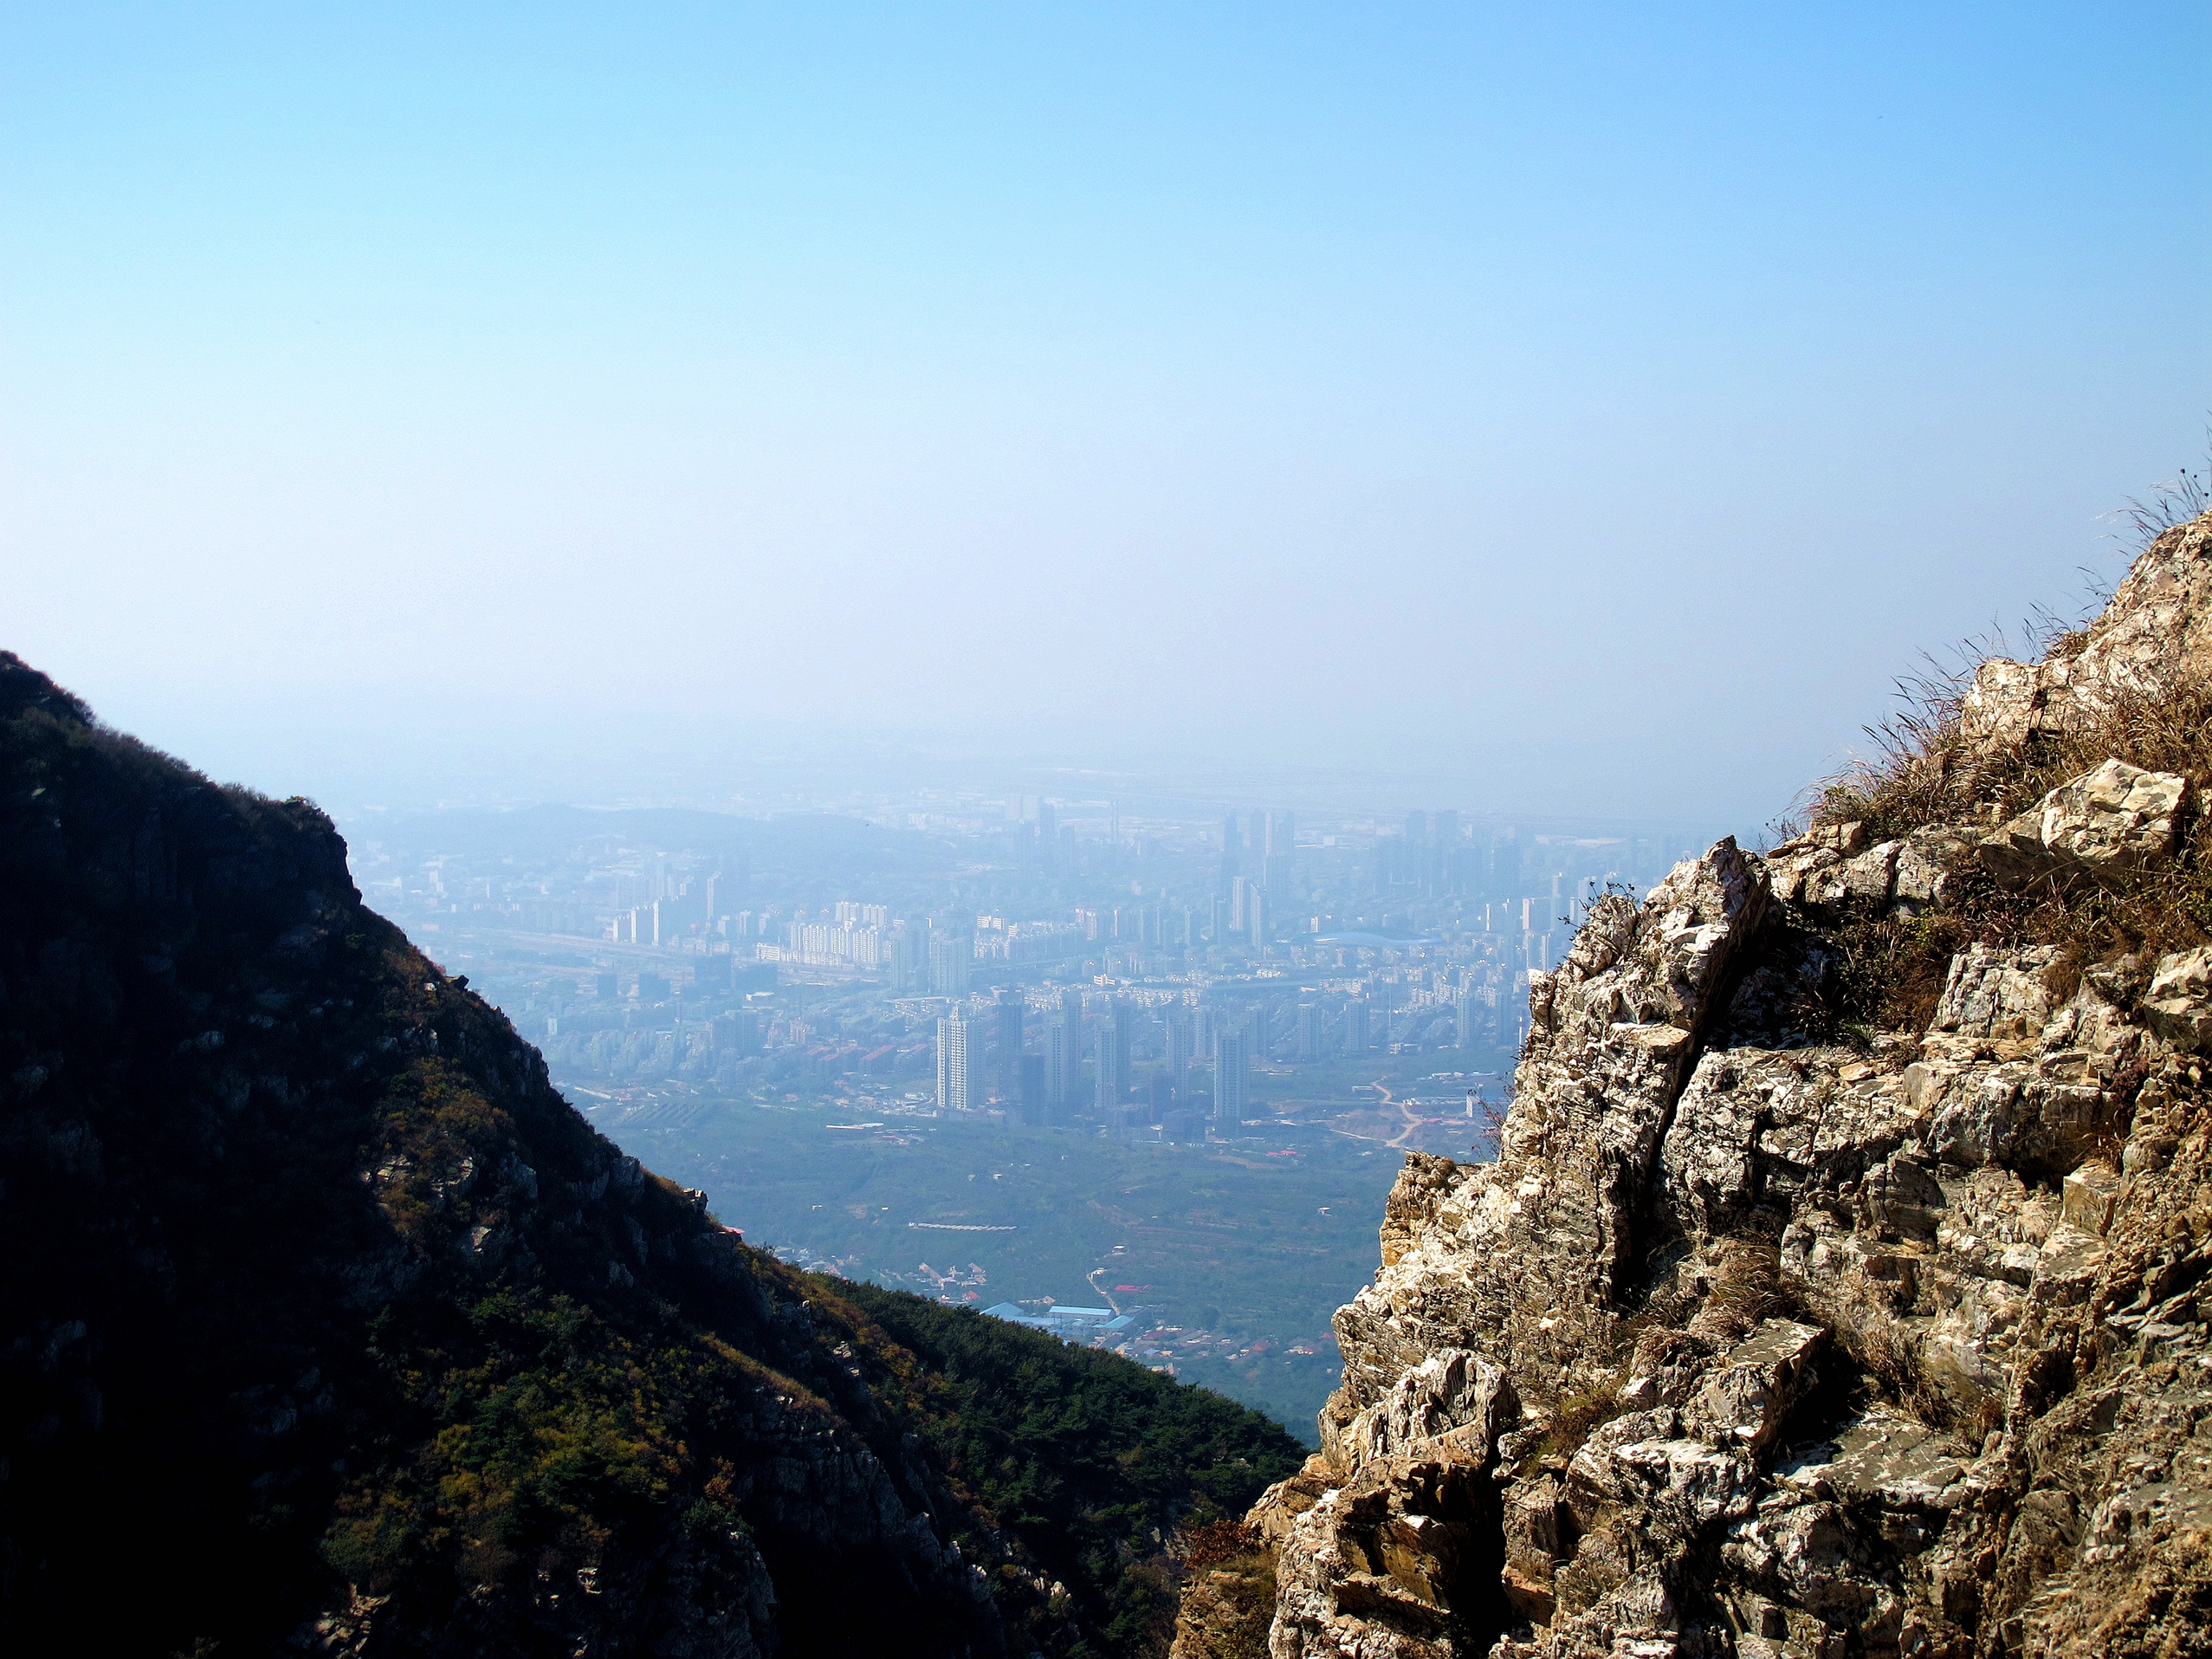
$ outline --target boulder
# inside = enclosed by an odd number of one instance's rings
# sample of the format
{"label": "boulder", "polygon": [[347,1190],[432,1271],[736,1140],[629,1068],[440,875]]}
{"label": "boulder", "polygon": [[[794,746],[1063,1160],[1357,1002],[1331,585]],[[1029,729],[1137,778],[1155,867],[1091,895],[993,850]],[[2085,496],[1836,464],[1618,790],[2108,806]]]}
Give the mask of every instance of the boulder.
{"label": "boulder", "polygon": [[2202,1052],[2212,1047],[2212,949],[2202,948],[2159,958],[2142,1010],[2145,1024],[2177,1047]]}
{"label": "boulder", "polygon": [[2175,851],[2189,786],[2177,774],[2146,771],[2112,758],[2095,769],[2050,792],[2036,806],[1982,840],[1977,855],[1995,881],[2011,891],[2041,886],[2061,892],[2088,882],[2110,884],[2167,863]]}
{"label": "boulder", "polygon": [[1501,1367],[1464,1349],[1448,1347],[1432,1353],[1420,1364],[1403,1373],[1377,1402],[1357,1413],[1333,1441],[1339,1456],[1354,1465],[1414,1449],[1442,1437],[1459,1454],[1487,1463],[1501,1430],[1518,1421],[1519,1405],[1510,1380]]}
{"label": "boulder", "polygon": [[1901,1076],[1845,1048],[1824,1047],[1779,1051],[1743,1047],[1708,1052],[1697,1066],[1662,1144],[1659,1176],[1674,1213],[1697,1238],[1711,1240],[1740,1227],[1758,1207],[1785,1207],[1808,1188],[1839,1188],[1902,1144],[1915,1114]]}
{"label": "boulder", "polygon": [[2121,1184],[2120,1176],[2105,1164],[2094,1163],[2083,1165],[2065,1177],[2061,1189],[2061,1212],[2066,1223],[2102,1238],[2108,1229]]}
{"label": "boulder", "polygon": [[1495,1488],[1480,1464],[1456,1459],[1395,1457],[1371,1462],[1346,1487],[1332,1489],[1295,1519],[1280,1540],[1276,1571],[1279,1592],[1267,1649],[1278,1659],[1323,1659],[1355,1653],[1363,1659],[1438,1659],[1452,1652],[1448,1636],[1456,1624],[1496,1625],[1504,1596],[1497,1544],[1503,1533]]}
{"label": "boulder", "polygon": [[1717,1447],[1760,1455],[1772,1448],[1790,1410],[1814,1379],[1814,1363],[1827,1333],[1818,1327],[1782,1319],[1768,1319],[1724,1358],[1723,1369],[1710,1379],[1682,1412],[1685,1425]]}
{"label": "boulder", "polygon": [[2029,947],[2005,951],[1977,944],[1953,957],[1930,1030],[1931,1034],[1977,1040],[2030,1040],[2039,1037],[2052,1013],[2044,975],[2059,954],[2053,947]]}
{"label": "boulder", "polygon": [[1959,856],[1976,844],[1973,834],[1946,826],[1933,826],[1911,832],[1898,846],[1892,885],[1892,910],[1910,917],[1950,899],[1957,882],[1952,871]]}

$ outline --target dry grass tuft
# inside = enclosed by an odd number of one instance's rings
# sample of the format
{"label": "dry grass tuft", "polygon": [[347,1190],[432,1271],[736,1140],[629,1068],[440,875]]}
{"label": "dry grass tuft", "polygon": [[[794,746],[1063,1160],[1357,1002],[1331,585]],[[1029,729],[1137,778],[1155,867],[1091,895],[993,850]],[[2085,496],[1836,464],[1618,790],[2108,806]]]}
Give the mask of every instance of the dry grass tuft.
{"label": "dry grass tuft", "polygon": [[1260,1546],[1258,1533],[1237,1519],[1223,1518],[1187,1528],[1178,1539],[1183,1565],[1187,1571],[1196,1571],[1218,1565],[1256,1552]]}
{"label": "dry grass tuft", "polygon": [[[1985,748],[1969,742],[1960,722],[1963,699],[1981,657],[1968,648],[1954,671],[1936,666],[1898,684],[1899,710],[1868,732],[1877,753],[1823,787],[1811,814],[1816,825],[1860,821],[1876,842],[1942,825],[1976,839],[2110,758],[2188,779],[2196,795],[2212,783],[2212,677],[2177,673],[2104,690],[2073,703],[2020,745]],[[1952,863],[1958,898],[1919,917],[1855,921],[1840,930],[1840,1023],[1887,1029],[1922,1030],[1933,1013],[1950,956],[1968,945],[2053,944],[2061,951],[2051,988],[2069,995],[2086,968],[2133,950],[2155,955],[2212,943],[2212,861],[2185,823],[2186,851],[2170,865],[2105,889],[2008,894],[1987,878],[1969,846]],[[2077,654],[2085,634],[2052,623],[2041,631],[2045,661]]]}
{"label": "dry grass tuft", "polygon": [[1577,1390],[1559,1398],[1550,1409],[1541,1435],[1528,1453],[1540,1461],[1570,1460],[1597,1427],[1624,1414],[1629,1408],[1619,1399],[1617,1390],[1602,1386]]}

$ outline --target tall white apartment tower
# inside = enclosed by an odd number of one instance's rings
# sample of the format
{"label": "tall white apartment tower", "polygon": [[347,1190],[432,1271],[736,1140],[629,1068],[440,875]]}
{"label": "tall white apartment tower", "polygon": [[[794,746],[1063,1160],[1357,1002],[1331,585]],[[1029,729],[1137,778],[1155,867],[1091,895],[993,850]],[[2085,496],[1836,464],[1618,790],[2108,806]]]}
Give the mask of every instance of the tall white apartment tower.
{"label": "tall white apartment tower", "polygon": [[938,1020],[936,1028],[937,1103],[941,1111],[964,1111],[981,1103],[974,1085],[973,1057],[970,1040],[972,1023],[955,1012]]}

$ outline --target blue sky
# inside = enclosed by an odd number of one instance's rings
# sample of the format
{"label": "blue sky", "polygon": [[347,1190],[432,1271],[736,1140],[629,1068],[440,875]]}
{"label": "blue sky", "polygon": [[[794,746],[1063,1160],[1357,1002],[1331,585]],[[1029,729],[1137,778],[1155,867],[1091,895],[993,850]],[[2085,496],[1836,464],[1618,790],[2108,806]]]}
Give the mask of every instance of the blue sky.
{"label": "blue sky", "polygon": [[2202,455],[2211,395],[2202,7],[91,6],[0,9],[0,637],[127,725],[264,787],[340,790],[354,746],[437,748],[456,726],[604,746],[607,719],[678,716],[701,731],[915,732],[979,749],[1175,764],[1293,763],[1464,777],[1463,806],[1764,818],[1842,755],[1918,651],[2082,594],[2081,565],[2117,571],[2104,512]]}

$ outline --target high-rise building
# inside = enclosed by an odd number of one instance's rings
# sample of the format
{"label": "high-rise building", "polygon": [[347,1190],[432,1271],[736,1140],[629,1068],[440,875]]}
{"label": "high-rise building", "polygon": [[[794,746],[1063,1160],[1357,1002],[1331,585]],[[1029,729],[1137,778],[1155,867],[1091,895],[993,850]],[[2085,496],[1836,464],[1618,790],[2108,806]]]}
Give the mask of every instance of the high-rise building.
{"label": "high-rise building", "polygon": [[1119,1105],[1130,1084],[1129,1067],[1134,1008],[1125,1000],[1116,997],[1110,1000],[1106,1013],[1096,1031],[1096,1102],[1102,1113]]}
{"label": "high-rise building", "polygon": [[1248,1007],[1245,1017],[1247,1056],[1251,1061],[1264,1061],[1269,1056],[1271,1046],[1270,1040],[1270,1009],[1265,1002],[1256,1002]]}
{"label": "high-rise building", "polygon": [[1455,1001],[1455,1045],[1461,1049],[1471,1048],[1476,1042],[1479,1019],[1484,1008],[1478,990],[1471,984],[1462,986]]}
{"label": "high-rise building", "polygon": [[1025,1038],[1025,1001],[1018,988],[1000,987],[996,994],[995,1009],[999,1091],[1001,1100],[1010,1102],[1017,1098]]}
{"label": "high-rise building", "polygon": [[937,1105],[943,1111],[964,1111],[980,1104],[973,1086],[973,1058],[970,1043],[971,1023],[956,1012],[938,1019],[936,1028]]}
{"label": "high-rise building", "polygon": [[1193,1109],[1180,1106],[1163,1116],[1161,1121],[1162,1139],[1171,1142],[1202,1142],[1205,1137],[1205,1118],[1201,1113]]}
{"label": "high-rise building", "polygon": [[1232,878],[1229,923],[1232,931],[1249,937],[1252,936],[1252,921],[1258,884],[1250,878],[1240,875]]}
{"label": "high-rise building", "polygon": [[1095,1047],[1094,1071],[1095,1108],[1103,1117],[1119,1104],[1121,1094],[1121,1075],[1114,1062],[1111,1019],[1096,1026],[1093,1034]]}
{"label": "high-rise building", "polygon": [[1456,845],[1459,837],[1459,813],[1456,809],[1437,810],[1433,818],[1433,839],[1439,846],[1449,847]]}
{"label": "high-rise building", "polygon": [[1313,1063],[1323,1057],[1323,1010],[1318,1003],[1304,1003],[1298,1007],[1297,1026],[1298,1058],[1302,1062]]}
{"label": "high-rise building", "polygon": [[1040,869],[1047,872],[1054,871],[1057,865],[1059,844],[1058,828],[1056,810],[1052,803],[1040,798],[1038,805],[1037,833],[1038,853]]}
{"label": "high-rise building", "polygon": [[928,963],[924,949],[925,933],[921,923],[910,920],[898,923],[890,939],[890,974],[894,993],[905,995],[924,988]]}
{"label": "high-rise building", "polygon": [[1125,1091],[1134,1085],[1131,1066],[1131,1053],[1135,1027],[1139,1011],[1135,1005],[1119,997],[1112,1001],[1110,1020],[1113,1030],[1116,1062],[1122,1088]]}
{"label": "high-rise building", "polygon": [[1247,1104],[1248,1078],[1248,1058],[1245,1032],[1225,1025],[1216,1033],[1213,1053],[1215,1121],[1224,1131],[1233,1132],[1240,1126]]}
{"label": "high-rise building", "polygon": [[1256,949],[1264,945],[1268,936],[1269,909],[1269,895],[1264,888],[1255,885],[1247,892],[1246,902],[1245,931],[1252,944]]}
{"label": "high-rise building", "polygon": [[1182,1086],[1193,1053],[1191,1021],[1183,1008],[1171,1007],[1166,1012],[1164,1019],[1163,1047],[1166,1073],[1177,1089]]}
{"label": "high-rise building", "polygon": [[1522,873],[1522,857],[1517,829],[1514,828],[1493,839],[1491,850],[1489,887],[1493,897],[1502,902],[1508,902],[1519,896]]}
{"label": "high-rise building", "polygon": [[965,997],[969,988],[973,961],[973,939],[967,931],[957,931],[932,932],[929,945],[929,970],[932,993],[940,996]]}
{"label": "high-rise building", "polygon": [[1178,1085],[1166,1072],[1155,1073],[1149,1081],[1149,1101],[1152,1122],[1161,1122],[1168,1113],[1174,1110],[1178,1095]]}
{"label": "high-rise building", "polygon": [[1069,1066],[1066,1052],[1070,1034],[1064,1019],[1057,1014],[1046,1022],[1044,1034],[1045,1090],[1046,1101],[1055,1123],[1065,1120],[1071,1099],[1068,1088]]}
{"label": "high-rise building", "polygon": [[1366,997],[1354,998],[1347,1007],[1343,1022],[1343,1047],[1348,1053],[1364,1054],[1370,1049],[1372,1039],[1370,1003]]}
{"label": "high-rise building", "polygon": [[1010,1115],[1025,1126],[1038,1127],[1045,1124],[1047,1101],[1046,1076],[1046,1056],[1024,1053],[1019,1057],[1018,1086]]}
{"label": "high-rise building", "polygon": [[1048,1084],[1053,1105],[1066,1113],[1080,1110],[1084,1031],[1081,990],[1071,988],[1063,991],[1060,1009],[1052,1028],[1058,1037],[1054,1053],[1056,1078]]}
{"label": "high-rise building", "polygon": [[1425,812],[1417,810],[1407,813],[1405,821],[1405,840],[1409,846],[1427,846],[1429,839],[1428,814]]}
{"label": "high-rise building", "polygon": [[1264,823],[1264,851],[1262,869],[1264,885],[1271,903],[1286,904],[1293,901],[1294,885],[1295,814],[1288,811],[1272,810],[1266,813]]}
{"label": "high-rise building", "polygon": [[741,1059],[760,1053],[760,1021],[757,1014],[748,1010],[738,1010],[715,1017],[709,1021],[710,1040],[717,1056]]}

